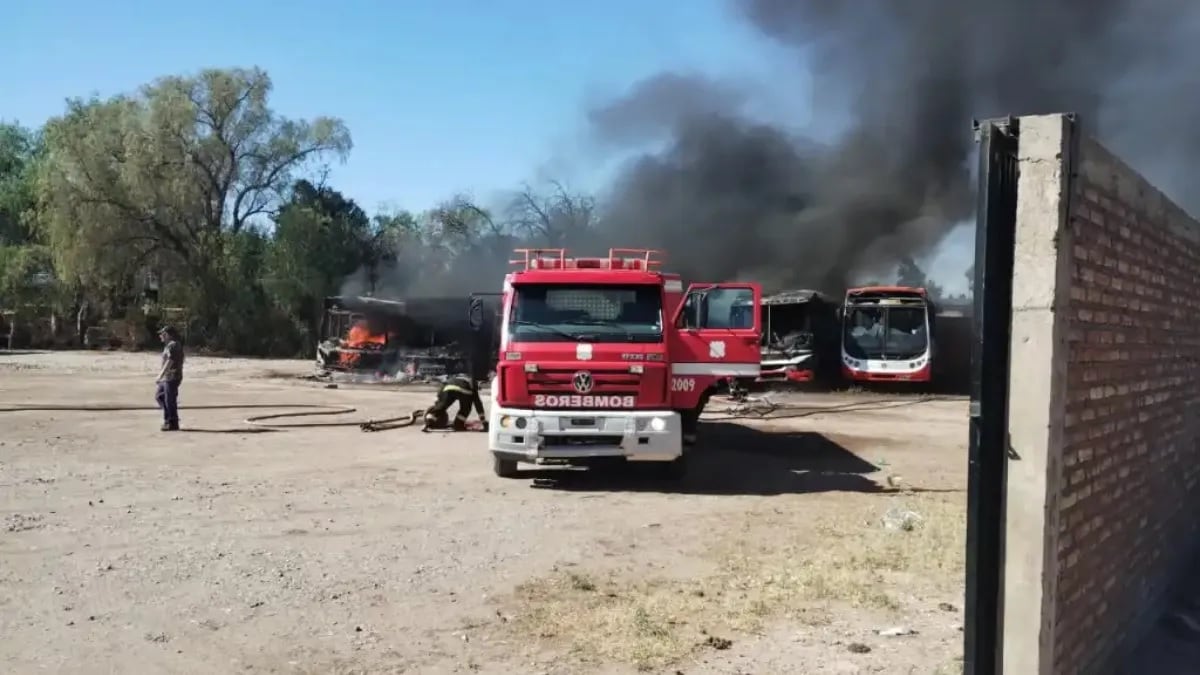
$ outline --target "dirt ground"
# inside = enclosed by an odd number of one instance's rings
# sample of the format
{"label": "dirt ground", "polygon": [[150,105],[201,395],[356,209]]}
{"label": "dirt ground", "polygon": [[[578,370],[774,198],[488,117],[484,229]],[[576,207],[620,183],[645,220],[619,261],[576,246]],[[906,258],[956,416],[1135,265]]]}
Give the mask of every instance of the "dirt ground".
{"label": "dirt ground", "polygon": [[[690,475],[678,485],[629,474],[532,469],[516,481],[493,477],[483,434],[423,434],[411,428],[367,434],[352,426],[259,433],[241,420],[269,410],[195,410],[189,405],[353,405],[349,419],[396,416],[429,403],[429,390],[350,386],[331,389],[298,378],[311,363],[191,357],[181,395],[183,433],[161,434],[155,410],[0,412],[0,672],[509,673],[960,673],[967,402],[865,394],[792,394],[788,419],[707,422]],[[0,352],[0,405],[152,404],[156,354]]]}

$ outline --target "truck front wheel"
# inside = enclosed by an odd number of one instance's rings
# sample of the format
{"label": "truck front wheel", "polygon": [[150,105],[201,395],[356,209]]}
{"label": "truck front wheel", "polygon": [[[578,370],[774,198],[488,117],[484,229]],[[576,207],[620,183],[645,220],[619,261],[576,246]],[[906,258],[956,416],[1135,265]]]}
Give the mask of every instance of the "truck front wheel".
{"label": "truck front wheel", "polygon": [[514,460],[504,459],[493,454],[493,471],[496,476],[504,478],[515,478],[518,474],[518,462]]}

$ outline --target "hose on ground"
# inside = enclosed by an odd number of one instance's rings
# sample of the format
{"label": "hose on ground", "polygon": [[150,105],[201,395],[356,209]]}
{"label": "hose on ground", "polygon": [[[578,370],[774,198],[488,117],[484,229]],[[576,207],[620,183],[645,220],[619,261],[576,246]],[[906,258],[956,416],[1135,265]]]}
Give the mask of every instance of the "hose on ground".
{"label": "hose on ground", "polygon": [[856,401],[830,406],[821,406],[774,403],[768,396],[724,397],[729,405],[722,409],[714,409],[710,406],[707,412],[701,414],[699,419],[703,421],[720,421],[788,419],[820,415],[879,410],[909,406],[944,400],[953,400],[953,398],[934,395],[910,396],[897,398]]}
{"label": "hose on ground", "polygon": [[[365,432],[383,431],[413,426],[425,411],[419,408],[406,415],[393,418],[302,423],[297,424],[271,423],[270,420],[305,417],[341,415],[357,412],[356,408],[349,406],[313,404],[224,404],[220,405],[190,405],[180,410],[220,410],[281,409],[302,408],[306,410],[256,415],[245,418],[243,423],[256,428],[266,430],[280,430],[306,428],[356,427]],[[0,413],[11,412],[78,412],[157,411],[161,409],[156,406],[117,404],[100,404],[78,405],[33,403],[29,404],[0,404]]]}
{"label": "hose on ground", "polygon": [[[856,401],[834,406],[810,406],[776,403],[764,396],[727,399],[729,406],[718,410],[710,409],[699,417],[703,421],[722,421],[788,419],[821,415],[896,408],[944,400],[954,400],[953,397],[927,395],[892,399]],[[256,429],[277,431],[290,429],[315,428],[357,427],[364,432],[377,432],[415,426],[425,411],[417,408],[407,415],[391,418],[360,420],[346,420],[292,424],[269,423],[270,420],[305,417],[341,415],[357,412],[356,408],[348,406],[313,404],[230,404],[226,405],[189,405],[183,410],[222,410],[303,408],[307,410],[256,415],[245,418],[243,423]],[[158,411],[158,406],[110,404],[80,405],[35,404],[0,404],[0,412],[98,412],[121,411]]]}
{"label": "hose on ground", "polygon": [[415,409],[407,416],[377,420],[370,420],[360,424],[360,429],[365,432],[374,432],[383,431],[406,427],[414,425],[422,416],[425,411],[422,409]]}

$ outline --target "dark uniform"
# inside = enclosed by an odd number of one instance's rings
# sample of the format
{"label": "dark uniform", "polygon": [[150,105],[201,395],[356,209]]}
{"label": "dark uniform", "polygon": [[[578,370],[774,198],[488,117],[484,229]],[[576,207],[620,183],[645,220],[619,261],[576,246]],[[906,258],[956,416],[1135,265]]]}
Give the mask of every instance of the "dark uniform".
{"label": "dark uniform", "polygon": [[448,379],[439,391],[435,404],[425,412],[425,429],[443,429],[450,425],[449,409],[454,403],[458,402],[458,409],[453,421],[453,429],[464,430],[472,405],[481,422],[484,422],[484,410],[476,380],[464,374],[457,374]]}

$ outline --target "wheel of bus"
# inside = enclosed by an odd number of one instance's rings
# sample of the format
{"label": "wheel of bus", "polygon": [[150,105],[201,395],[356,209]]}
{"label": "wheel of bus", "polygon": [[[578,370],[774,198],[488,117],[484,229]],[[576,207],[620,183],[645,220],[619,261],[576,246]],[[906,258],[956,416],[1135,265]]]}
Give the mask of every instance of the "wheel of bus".
{"label": "wheel of bus", "polygon": [[518,462],[515,460],[504,459],[493,454],[493,470],[495,475],[504,478],[515,478],[518,474]]}

